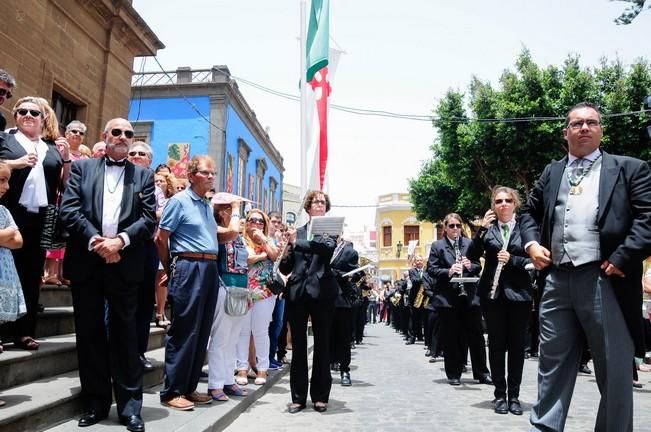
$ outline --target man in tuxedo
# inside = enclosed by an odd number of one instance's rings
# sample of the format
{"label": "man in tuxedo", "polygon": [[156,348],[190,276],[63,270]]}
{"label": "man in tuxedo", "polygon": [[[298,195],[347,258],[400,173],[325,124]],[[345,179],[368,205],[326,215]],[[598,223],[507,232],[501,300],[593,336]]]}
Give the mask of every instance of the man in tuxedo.
{"label": "man in tuxedo", "polygon": [[611,155],[599,149],[603,133],[599,111],[594,105],[582,102],[569,111],[563,132],[568,145],[568,156],[547,165],[522,210],[521,223],[522,243],[537,269],[544,270],[546,277],[540,307],[540,348],[538,400],[533,407],[530,419],[533,431],[560,431],[564,428],[584,344],[583,329],[593,356],[596,379],[602,396],[594,430],[629,431],[633,430],[632,356],[644,353],[640,315],[642,261],[651,254],[651,171],[646,162],[628,157]]}
{"label": "man in tuxedo", "polygon": [[[156,221],[153,173],[127,161],[127,153],[134,134],[131,124],[126,119],[116,118],[107,123],[102,136],[107,145],[106,158],[77,161],[73,164],[61,206],[60,216],[69,235],[64,263],[64,277],[71,281],[82,397],[86,412],[79,421],[79,427],[90,426],[107,417],[111,404],[111,390],[115,395],[119,419],[131,431],[144,431],[145,427],[141,417],[143,368],[139,358],[136,327],[137,291],[143,276],[145,242],[152,237]],[[105,323],[105,303],[108,303],[108,337]]]}
{"label": "man in tuxedo", "polygon": [[[0,106],[4,104],[7,100],[11,98],[15,88],[16,82],[13,76],[3,69],[0,69]],[[6,120],[3,114],[0,111],[0,131],[4,131],[6,127]]]}
{"label": "man in tuxedo", "polygon": [[[287,410],[291,413],[297,413],[305,408],[308,391],[307,339],[307,320],[311,318],[314,341],[313,363],[310,394],[314,410],[324,413],[327,409],[332,380],[329,369],[330,359],[330,335],[336,300],[339,288],[330,264],[336,245],[336,239],[327,235],[316,234],[309,239],[307,225],[296,229],[290,228],[287,233],[289,244],[287,256],[281,261],[280,270],[283,274],[290,275],[285,289],[286,311],[291,331],[293,348],[290,372],[290,384],[292,403]],[[310,217],[323,216],[330,208],[330,201],[328,195],[320,191],[309,191],[304,202],[304,208]]]}

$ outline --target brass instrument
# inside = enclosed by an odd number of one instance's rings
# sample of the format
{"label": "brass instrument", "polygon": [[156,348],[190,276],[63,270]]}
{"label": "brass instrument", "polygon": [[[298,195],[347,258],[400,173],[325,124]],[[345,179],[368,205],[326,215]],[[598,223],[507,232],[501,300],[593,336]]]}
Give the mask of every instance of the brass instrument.
{"label": "brass instrument", "polygon": [[393,295],[391,298],[391,303],[396,307],[398,307],[402,296],[400,293],[397,292],[393,294]]}
{"label": "brass instrument", "polygon": [[429,300],[428,297],[426,300],[424,293],[424,287],[421,285],[418,291],[414,300],[414,305],[413,303],[414,308],[419,308],[422,306],[426,305]]}
{"label": "brass instrument", "polygon": [[[460,237],[458,233],[456,233],[454,241],[454,249],[456,261],[457,264],[462,264],[462,256],[460,250]],[[463,282],[458,282],[459,292],[458,296],[468,296]],[[462,268],[459,277],[463,277],[463,266]]]}

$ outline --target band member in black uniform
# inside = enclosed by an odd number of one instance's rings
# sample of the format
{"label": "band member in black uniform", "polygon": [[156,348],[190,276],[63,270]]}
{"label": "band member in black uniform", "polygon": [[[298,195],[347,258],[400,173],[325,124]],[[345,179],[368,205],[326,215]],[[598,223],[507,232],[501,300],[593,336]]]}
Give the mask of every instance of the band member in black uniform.
{"label": "band member in black uniform", "polygon": [[356,295],[350,278],[359,279],[363,272],[356,273],[350,277],[342,276],[358,267],[358,254],[353,247],[352,243],[344,240],[340,240],[334,252],[331,263],[331,267],[339,286],[338,295],[335,301],[335,311],[332,325],[331,340],[331,362],[339,364],[342,386],[348,386],[352,384],[350,376],[351,347],[353,320],[351,307]]}
{"label": "band member in black uniform", "polygon": [[415,256],[414,261],[414,267],[408,271],[409,280],[411,281],[411,288],[409,292],[410,324],[410,335],[409,344],[413,344],[416,340],[423,341],[423,323],[425,298],[423,282],[423,276],[424,272],[423,259],[421,256]]}
{"label": "band member in black uniform", "polygon": [[[521,245],[520,226],[514,215],[521,203],[517,190],[508,187],[498,186],[493,189],[491,208],[485,214],[480,228],[477,232],[468,251],[468,259],[477,259],[485,253],[485,263],[479,284],[479,293],[483,313],[487,324],[489,339],[489,359],[495,391],[494,411],[499,414],[506,414],[510,412],[516,415],[522,415],[522,409],[518,400],[523,368],[527,324],[532,302],[530,276],[524,266],[532,262]],[[505,357],[508,351],[508,384],[505,374]]]}
{"label": "band member in black uniform", "polygon": [[481,383],[492,384],[492,380],[486,365],[485,345],[481,320],[481,312],[479,306],[479,298],[476,292],[477,283],[467,283],[463,284],[450,282],[451,278],[460,276],[469,277],[477,276],[481,271],[480,261],[467,259],[466,254],[471,241],[461,236],[462,223],[459,214],[451,213],[444,218],[445,232],[444,238],[434,243],[431,248],[427,268],[428,274],[434,279],[437,286],[437,299],[442,302],[441,312],[442,326],[441,331],[443,346],[445,353],[445,370],[450,385],[461,385],[460,380],[466,357],[466,341],[470,349],[473,372],[473,377]]}
{"label": "band member in black uniform", "polygon": [[408,272],[404,272],[401,279],[397,282],[398,292],[401,295],[399,304],[400,328],[401,333],[409,345],[410,342],[410,331],[409,327],[410,319],[409,301],[410,283],[408,276]]}
{"label": "band member in black uniform", "polygon": [[425,297],[423,310],[424,332],[424,341],[427,347],[425,357],[430,357],[429,362],[434,363],[437,357],[442,356],[442,345],[440,342],[440,313],[439,308],[443,306],[442,302],[435,296],[435,282],[426,271],[423,275],[423,284]]}

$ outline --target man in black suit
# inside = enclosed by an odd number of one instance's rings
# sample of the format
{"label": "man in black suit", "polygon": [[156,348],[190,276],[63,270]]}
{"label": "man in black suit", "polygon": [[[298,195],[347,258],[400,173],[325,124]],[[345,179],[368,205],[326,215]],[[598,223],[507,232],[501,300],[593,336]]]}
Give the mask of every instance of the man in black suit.
{"label": "man in black suit", "polygon": [[[85,413],[78,422],[80,427],[90,426],[107,417],[111,403],[111,387],[115,395],[119,419],[131,431],[144,431],[145,427],[141,416],[143,367],[140,361],[137,343],[136,318],[138,286],[142,280],[145,263],[144,243],[152,237],[156,222],[153,173],[126,161],[129,146],[134,134],[131,124],[125,119],[116,118],[107,123],[102,136],[107,145],[106,158],[78,161],[73,165],[61,206],[61,218],[69,234],[64,263],[64,277],[70,280],[74,306],[79,370]],[[105,324],[105,303],[108,303],[108,338]]]}
{"label": "man in black suit", "polygon": [[599,149],[603,133],[599,111],[593,104],[581,103],[569,110],[564,134],[569,150],[567,157],[547,165],[522,210],[521,223],[522,243],[538,270],[545,269],[546,277],[540,307],[540,350],[538,399],[531,412],[532,430],[551,431],[563,430],[585,341],[581,333],[584,329],[588,345],[592,352],[597,382],[602,396],[594,430],[631,431],[633,427],[632,356],[643,353],[642,327],[640,318],[642,261],[651,254],[651,170],[646,162],[628,157],[611,155]]}
{"label": "man in black suit", "polygon": [[[4,102],[12,97],[16,84],[15,78],[8,73],[8,72],[3,69],[0,69],[0,106],[4,104]],[[6,127],[6,120],[3,114],[0,111],[0,131],[4,131]]]}
{"label": "man in black suit", "polygon": [[[289,413],[297,413],[306,407],[308,388],[307,343],[307,321],[310,316],[314,338],[314,348],[310,395],[316,411],[323,412],[327,409],[332,380],[329,369],[330,361],[330,335],[334,310],[334,303],[339,287],[330,266],[330,262],[336,246],[335,238],[315,233],[312,239],[308,239],[308,227],[304,226],[295,230],[290,228],[287,234],[289,243],[288,254],[281,262],[280,270],[283,274],[290,275],[285,288],[286,298],[286,311],[292,335],[293,350],[290,372],[290,383],[292,403],[289,407]],[[328,195],[320,191],[309,191],[305,199],[304,208],[310,217],[323,215],[331,208]]]}
{"label": "man in black suit", "polygon": [[[406,344],[414,344],[416,340],[423,340],[424,302],[425,298],[424,295],[423,278],[424,270],[422,257],[418,255],[414,259],[414,267],[409,270],[408,275],[409,279],[411,282],[411,288],[409,292],[409,296],[410,320],[409,324],[410,328],[410,337]],[[416,303],[417,298],[421,302],[417,305]],[[419,298],[419,293],[423,296]]]}
{"label": "man in black suit", "polygon": [[469,347],[472,361],[473,377],[481,383],[492,384],[492,380],[487,367],[479,300],[476,290],[477,283],[466,283],[462,285],[450,280],[456,276],[472,277],[477,276],[481,269],[478,259],[468,259],[466,255],[471,242],[460,235],[462,226],[461,217],[454,213],[449,213],[444,220],[445,237],[431,246],[427,267],[427,272],[434,281],[436,288],[435,302],[440,305],[441,321],[441,335],[444,353],[445,369],[449,384],[456,386],[461,384],[460,380]]}

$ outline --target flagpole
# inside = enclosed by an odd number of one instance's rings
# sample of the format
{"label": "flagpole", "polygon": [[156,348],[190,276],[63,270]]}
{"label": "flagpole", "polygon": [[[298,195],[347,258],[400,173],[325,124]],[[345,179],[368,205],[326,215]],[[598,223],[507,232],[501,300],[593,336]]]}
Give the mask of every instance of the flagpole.
{"label": "flagpole", "polygon": [[306,0],[300,0],[300,111],[300,176],[301,200],[303,200],[307,190],[307,147],[308,143],[307,132],[307,102],[306,63],[306,49],[307,45],[306,38]]}

